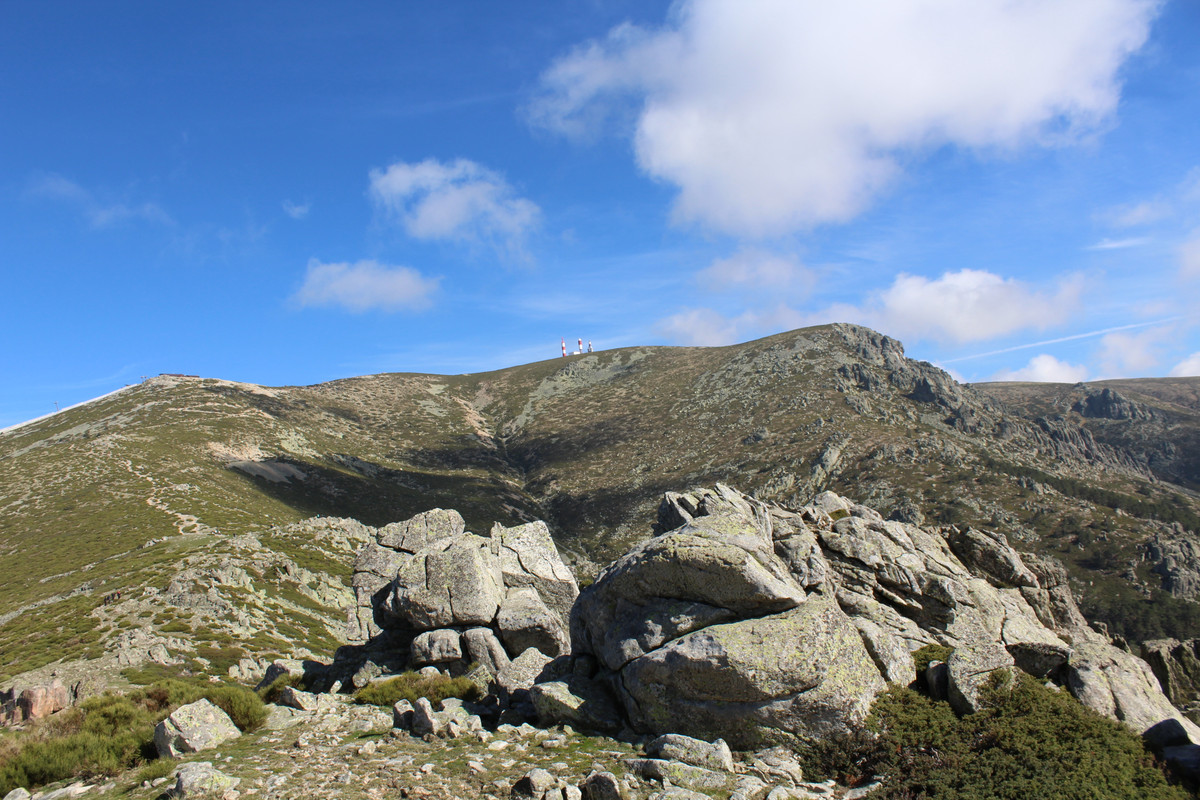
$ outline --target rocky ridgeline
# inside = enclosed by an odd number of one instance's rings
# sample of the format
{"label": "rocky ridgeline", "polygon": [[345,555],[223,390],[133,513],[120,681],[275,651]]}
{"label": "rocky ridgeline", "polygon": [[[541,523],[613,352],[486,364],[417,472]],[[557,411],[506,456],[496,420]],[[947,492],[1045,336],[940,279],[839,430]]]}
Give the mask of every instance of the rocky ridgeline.
{"label": "rocky ridgeline", "polygon": [[[683,733],[743,748],[847,733],[862,723],[875,697],[891,682],[910,684],[914,675],[913,651],[930,644],[954,648],[947,662],[933,667],[930,684],[964,714],[976,710],[978,692],[995,671],[1016,668],[1067,689],[1086,705],[1141,733],[1171,718],[1196,742],[1200,729],[1171,705],[1146,662],[1112,644],[1088,625],[1072,598],[1063,569],[1051,560],[1020,555],[1001,537],[973,529],[930,529],[884,519],[875,511],[826,491],[798,511],[765,504],[720,484],[715,489],[665,495],[654,535],[606,568],[580,595],[543,524],[495,528],[487,538],[466,532],[457,512],[436,510],[380,530],[358,556],[354,580],[358,601],[350,632],[366,644],[341,655],[461,674],[475,664],[479,684],[492,686],[496,713],[536,713],[541,721],[615,733]],[[371,669],[341,673],[362,684],[384,669],[370,661]]]}

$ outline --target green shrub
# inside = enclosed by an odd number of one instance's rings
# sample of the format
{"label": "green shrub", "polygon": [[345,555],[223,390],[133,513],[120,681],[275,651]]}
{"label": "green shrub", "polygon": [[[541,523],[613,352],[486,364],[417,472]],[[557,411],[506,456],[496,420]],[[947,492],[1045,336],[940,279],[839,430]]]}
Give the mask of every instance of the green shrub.
{"label": "green shrub", "polygon": [[168,777],[175,769],[179,763],[176,759],[166,758],[158,758],[146,764],[137,774],[134,779],[134,784],[139,785],[144,782],[153,781],[159,778]]}
{"label": "green shrub", "polygon": [[268,714],[261,697],[252,690],[244,687],[227,685],[225,686],[215,686],[205,691],[204,696],[227,713],[238,728],[244,732],[253,731],[260,727]]}
{"label": "green shrub", "polygon": [[273,703],[277,702],[280,694],[284,688],[291,687],[302,689],[304,688],[304,676],[300,674],[296,674],[284,673],[275,678],[272,683],[262,689],[256,690],[258,694],[265,703]]}
{"label": "green shrub", "polygon": [[419,697],[426,697],[435,706],[446,698],[453,697],[469,700],[479,699],[480,693],[478,686],[467,677],[448,678],[444,676],[424,677],[414,672],[406,672],[396,677],[369,685],[355,694],[356,703],[390,707],[403,698],[414,703]]}
{"label": "green shrub", "polygon": [[922,647],[912,653],[917,681],[923,681],[925,673],[929,665],[935,661],[946,662],[955,648],[943,645],[930,644]]}
{"label": "green shrub", "polygon": [[1137,798],[1165,800],[1188,797],[1181,789],[1170,786],[1140,739],[1125,727],[1084,707],[1067,692],[1048,689],[1024,673],[1018,673],[1010,691],[994,686],[981,690],[982,710],[959,719],[946,703],[932,700],[908,688],[893,687],[878,697],[867,724],[879,737],[859,745],[855,753],[839,757],[858,769],[859,780],[882,774],[884,788],[872,796],[882,800],[925,797],[952,800],[1031,800],[1035,798],[1110,800]]}
{"label": "green shrub", "polygon": [[[242,731],[251,731],[262,725],[267,711],[257,694],[248,688],[167,679],[122,695],[107,693],[89,698],[75,708],[67,709],[36,723],[20,743],[7,743],[0,755],[0,797],[17,787],[31,788],[66,778],[113,775],[144,762],[152,762],[157,756],[153,741],[154,727],[176,707],[205,697],[226,712]],[[157,765],[153,769],[170,769]]]}

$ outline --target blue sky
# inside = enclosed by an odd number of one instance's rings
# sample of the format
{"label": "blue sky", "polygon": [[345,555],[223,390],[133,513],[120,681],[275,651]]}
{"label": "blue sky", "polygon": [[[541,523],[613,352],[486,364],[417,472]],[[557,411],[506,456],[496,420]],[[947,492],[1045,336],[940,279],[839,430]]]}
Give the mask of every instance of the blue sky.
{"label": "blue sky", "polygon": [[304,384],[381,371],[474,372],[555,357],[561,338],[592,340],[597,348],[663,344],[726,344],[831,320],[866,323],[905,342],[908,355],[942,365],[963,380],[1075,380],[1200,373],[1200,5],[1190,0],[1009,0],[812,1],[750,0],[404,3],[66,2],[10,0],[0,4],[0,428],[165,371],[276,385]]}

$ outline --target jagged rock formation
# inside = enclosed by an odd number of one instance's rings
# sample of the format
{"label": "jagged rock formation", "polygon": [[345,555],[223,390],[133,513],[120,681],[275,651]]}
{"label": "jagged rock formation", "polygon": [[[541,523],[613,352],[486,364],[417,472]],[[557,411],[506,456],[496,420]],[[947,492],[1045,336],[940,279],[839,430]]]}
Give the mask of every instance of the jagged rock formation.
{"label": "jagged rock formation", "polygon": [[1081,702],[1142,732],[1165,719],[1178,719],[1195,739],[1200,730],[1171,706],[1145,662],[1117,648],[1090,628],[1074,603],[1061,568],[1046,559],[1024,559],[1000,537],[971,529],[930,530],[882,518],[877,512],[828,492],[797,512],[761,503],[719,484],[716,489],[666,495],[660,508],[658,534],[611,565],[581,594],[571,617],[575,658],[592,655],[599,666],[593,680],[611,686],[634,729],[650,733],[683,732],[708,738],[722,736],[738,747],[776,736],[818,737],[848,730],[859,723],[887,681],[911,682],[914,672],[911,651],[931,643],[955,648],[946,670],[949,700],[963,713],[974,711],[977,691],[995,670],[1017,668],[1067,687]]}
{"label": "jagged rock formation", "polygon": [[[1086,705],[1141,732],[1170,719],[1198,740],[1200,729],[1171,706],[1148,665],[1092,630],[1076,605],[1062,567],[1047,558],[1023,557],[1000,535],[969,528],[930,529],[886,519],[872,509],[826,491],[798,511],[763,503],[719,483],[716,488],[664,495],[654,535],[605,568],[570,606],[570,648],[562,637],[562,608],[577,591],[544,526],[495,527],[488,538],[466,532],[457,513],[437,510],[384,529],[360,553],[356,584],[365,589],[383,640],[395,646],[397,632],[407,638],[407,663],[461,673],[468,662],[481,663],[505,699],[532,684],[531,705],[542,719],[612,732],[626,725],[644,734],[683,733],[747,747],[774,740],[825,738],[858,728],[887,682],[911,683],[915,676],[912,652],[926,645],[950,646],[954,651],[934,682],[961,714],[976,711],[979,691],[996,671],[1018,669],[1065,687]],[[378,589],[384,559],[395,577]]]}
{"label": "jagged rock formation", "polygon": [[1166,639],[1143,642],[1141,646],[1141,656],[1149,664],[1167,698],[1193,721],[1200,723],[1200,640],[1185,640]]}
{"label": "jagged rock formation", "polygon": [[567,618],[579,590],[571,571],[564,564],[544,522],[533,522],[509,528],[496,524],[486,537],[469,533],[459,512],[436,509],[377,530],[373,540],[358,552],[353,580],[357,601],[348,630],[350,641],[364,642],[368,650],[407,649],[407,664],[412,667],[435,666],[460,675],[471,664],[479,665],[509,688],[527,687],[550,659],[570,653]]}

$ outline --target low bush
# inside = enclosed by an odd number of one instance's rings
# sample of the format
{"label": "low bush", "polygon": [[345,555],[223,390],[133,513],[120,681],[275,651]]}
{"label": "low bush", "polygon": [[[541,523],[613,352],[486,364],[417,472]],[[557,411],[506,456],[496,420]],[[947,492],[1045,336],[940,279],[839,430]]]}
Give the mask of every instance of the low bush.
{"label": "low bush", "polygon": [[170,679],[120,695],[108,693],[87,699],[77,707],[66,709],[35,724],[21,742],[8,742],[0,756],[0,798],[16,787],[31,788],[67,778],[113,775],[157,758],[153,737],[154,727],[176,707],[205,697],[225,711],[242,731],[251,731],[262,725],[267,711],[257,693],[243,687],[194,683]]}
{"label": "low bush", "polygon": [[930,664],[937,661],[947,662],[954,648],[948,646],[931,644],[922,647],[912,653],[915,668],[916,678],[923,682],[925,673]]}
{"label": "low bush", "polygon": [[227,713],[238,728],[244,732],[250,732],[260,727],[268,714],[262,699],[256,692],[244,687],[227,685],[225,686],[216,686],[204,692],[204,696]]}
{"label": "low bush", "polygon": [[466,677],[450,678],[444,676],[424,677],[414,672],[407,672],[393,678],[374,683],[358,691],[355,695],[356,703],[390,707],[400,700],[404,699],[414,702],[421,697],[426,697],[435,706],[443,700],[450,697],[472,700],[479,699],[480,691],[476,684]]}
{"label": "low bush", "polygon": [[278,701],[280,694],[284,688],[291,687],[300,689],[304,689],[304,675],[296,674],[284,673],[275,678],[271,684],[255,691],[265,703],[274,703]]}
{"label": "low bush", "polygon": [[1029,800],[1036,798],[1107,800],[1181,800],[1189,795],[1170,784],[1140,739],[1120,724],[1086,708],[1067,692],[1051,690],[1029,676],[1019,672],[1010,691],[994,685],[981,691],[982,710],[959,718],[945,702],[935,701],[911,689],[895,685],[877,698],[867,725],[876,737],[847,737],[844,742],[810,746],[803,754],[813,777],[835,777],[850,783],[883,776],[883,788],[871,796],[884,800],[927,798],[943,800]]}

